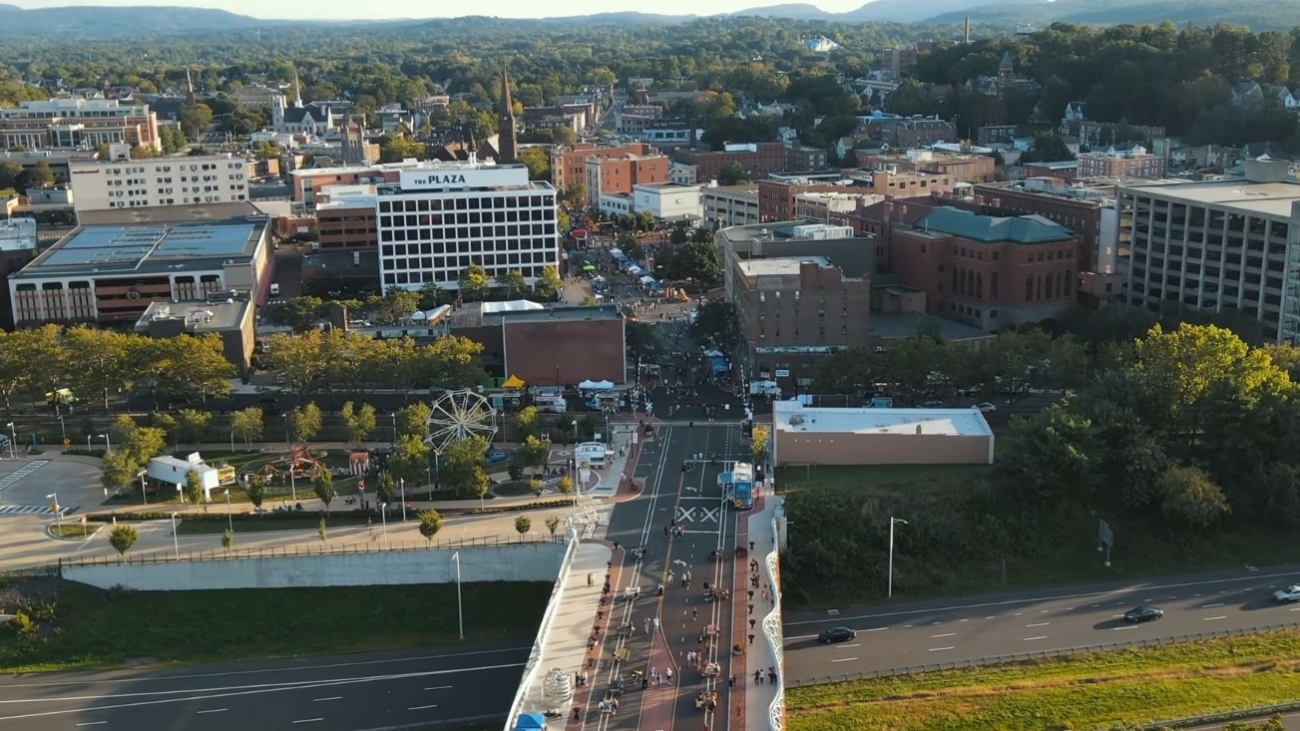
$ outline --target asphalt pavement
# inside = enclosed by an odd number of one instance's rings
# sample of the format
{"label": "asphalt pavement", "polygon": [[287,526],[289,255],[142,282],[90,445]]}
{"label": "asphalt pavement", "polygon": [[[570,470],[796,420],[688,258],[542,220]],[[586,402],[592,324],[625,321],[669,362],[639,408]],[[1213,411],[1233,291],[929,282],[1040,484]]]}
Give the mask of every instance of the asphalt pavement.
{"label": "asphalt pavement", "polygon": [[[792,615],[784,625],[786,678],[792,683],[806,683],[906,667],[981,660],[999,656],[1065,650],[1093,646],[1258,629],[1287,625],[1300,625],[1300,604],[1280,605],[1271,600],[1273,591],[1300,580],[1300,565],[1292,565],[1112,584],[1083,588],[1067,588],[944,601],[879,606],[861,611]],[[1136,625],[1122,620],[1126,610],[1143,605],[1154,605],[1165,611],[1163,619]],[[845,643],[821,646],[817,641],[819,631],[841,625],[857,630],[857,638]]]}
{"label": "asphalt pavement", "polygon": [[[449,723],[484,717],[503,718],[517,690],[530,647],[520,646],[488,648],[479,646],[326,657],[156,670],[17,675],[0,678],[0,731],[98,731],[154,729],[281,731],[352,731],[419,724]],[[365,632],[364,627],[339,630]]]}
{"label": "asphalt pavement", "polygon": [[[674,680],[642,689],[635,682],[623,693],[619,712],[590,719],[598,731],[626,731],[664,729],[707,722],[718,731],[726,729],[731,656],[727,639],[732,636],[732,603],[705,600],[704,583],[729,588],[733,583],[736,513],[730,509],[716,480],[728,457],[734,459],[740,442],[740,423],[660,426],[657,437],[643,445],[633,474],[644,486],[641,496],[614,506],[605,538],[625,548],[614,559],[623,563],[608,623],[612,632],[626,621],[634,632],[621,646],[628,650],[630,660],[592,680],[604,689],[617,672],[628,678],[634,669],[648,674],[652,668],[664,677],[671,667]],[[721,666],[721,677],[710,681],[686,663],[686,652],[698,651]],[[718,718],[696,710],[694,702],[698,692],[718,691]],[[718,639],[712,644],[699,640],[709,626],[718,628]],[[640,591],[630,602],[624,598],[630,586]],[[644,548],[644,556],[638,560],[630,549]],[[715,453],[721,458],[715,465],[706,459]],[[691,577],[689,587],[683,583],[688,571]],[[656,592],[662,582],[663,597]],[[712,557],[716,550],[724,559]]]}

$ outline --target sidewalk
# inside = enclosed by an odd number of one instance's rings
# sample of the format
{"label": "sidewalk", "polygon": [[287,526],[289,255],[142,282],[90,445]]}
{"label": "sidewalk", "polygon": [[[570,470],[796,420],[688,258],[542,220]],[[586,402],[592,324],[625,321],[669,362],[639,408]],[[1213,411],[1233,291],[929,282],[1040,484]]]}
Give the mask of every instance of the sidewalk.
{"label": "sidewalk", "polygon": [[616,497],[625,480],[631,480],[631,470],[628,465],[634,466],[644,437],[639,432],[639,424],[611,424],[610,447],[616,455],[611,458],[607,467],[599,477],[599,483],[594,487],[584,488],[583,494],[592,498],[611,499]]}
{"label": "sidewalk", "polygon": [[[748,517],[748,534],[745,540],[754,542],[755,549],[749,553],[751,560],[757,560],[759,565],[760,588],[754,596],[756,627],[750,631],[746,622],[745,632],[754,634],[753,643],[749,645],[745,660],[746,674],[742,699],[736,698],[732,703],[742,703],[744,707],[746,731],[778,731],[784,727],[783,675],[779,569],[776,562],[777,547],[772,525],[772,519],[783,503],[783,498],[771,496],[764,487],[760,492],[755,509]],[[765,587],[775,591],[775,596],[764,602],[760,593]],[[768,668],[775,668],[778,675],[775,685],[769,681]],[[778,723],[773,723],[773,704],[779,701]],[[755,671],[762,672],[762,684],[754,684]]]}

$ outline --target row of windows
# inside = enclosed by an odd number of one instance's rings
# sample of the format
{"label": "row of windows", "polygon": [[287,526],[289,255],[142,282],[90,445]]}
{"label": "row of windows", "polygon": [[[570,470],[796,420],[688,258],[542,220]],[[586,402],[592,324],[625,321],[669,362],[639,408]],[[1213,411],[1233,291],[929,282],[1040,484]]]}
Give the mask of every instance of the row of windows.
{"label": "row of windows", "polygon": [[556,248],[554,241],[547,239],[513,239],[511,240],[495,240],[472,242],[468,241],[452,242],[438,242],[415,244],[386,244],[381,247],[381,256],[388,257],[394,256],[421,255],[461,254],[483,252],[502,252],[536,250],[555,252]]}
{"label": "row of windows", "polygon": [[218,195],[198,196],[185,196],[179,202],[174,198],[160,198],[156,204],[147,199],[141,200],[108,200],[108,208],[148,207],[152,205],[164,205],[162,206],[195,204],[204,203],[215,203],[241,201],[246,199],[246,195],[241,194],[224,198]]}
{"label": "row of windows", "polygon": [[443,199],[427,198],[415,200],[380,200],[379,205],[379,213],[411,213],[446,210],[515,209],[529,207],[554,209],[555,199],[550,195],[512,195],[506,196],[463,197]]}
{"label": "row of windows", "polygon": [[[221,169],[222,164],[218,163],[189,163],[175,165],[177,171],[204,171]],[[133,166],[124,168],[116,167],[105,170],[109,175],[128,175],[147,172],[145,166]],[[245,164],[241,161],[231,161],[224,164],[224,168],[232,170],[242,169]],[[153,167],[155,173],[163,173],[172,172],[173,165],[158,165]]]}
{"label": "row of windows", "polygon": [[[383,267],[388,270],[436,270],[459,269],[468,266],[470,257],[460,256],[415,257],[386,259]],[[480,254],[473,258],[488,269],[494,266],[509,266],[515,269],[517,265],[546,264],[556,264],[556,258],[552,252],[513,252],[506,254]]]}
{"label": "row of windows", "polygon": [[[956,302],[950,302],[949,307],[950,311],[978,319],[982,317],[982,310],[965,304],[960,304]],[[989,319],[998,319],[998,309],[989,309],[988,313]]]}
{"label": "row of windows", "polygon": [[1025,278],[1025,291],[1024,302],[1070,296],[1072,288],[1072,272],[1066,270],[1064,273],[1058,272],[1054,275],[1050,273],[1037,276],[1028,273]]}
{"label": "row of windows", "polygon": [[[431,282],[444,283],[451,283],[456,281],[456,277],[435,277],[434,272],[417,270],[408,272],[385,272],[383,282],[387,285],[420,285]],[[543,267],[518,267],[524,276],[530,278],[539,277]],[[505,277],[511,269],[517,267],[503,268],[499,267],[495,270],[489,269],[488,275],[497,278]],[[469,266],[468,258],[463,258],[464,264],[455,269],[444,271],[454,273]]]}
{"label": "row of windows", "polygon": [[454,228],[380,229],[380,240],[384,242],[462,240],[476,242],[493,236],[498,238],[528,236],[551,237],[552,246],[556,232],[554,224],[533,224],[527,225],[474,226]]}
{"label": "row of windows", "polygon": [[383,215],[379,217],[380,223],[384,228],[441,225],[455,225],[489,223],[506,223],[534,221],[539,222],[555,220],[554,211],[546,209],[512,209],[485,213],[475,212],[445,215],[438,212],[431,212],[399,216]]}
{"label": "row of windows", "polygon": [[[820,340],[826,338],[826,329],[824,325],[819,325],[817,335]],[[759,333],[759,339],[766,339],[766,332],[765,327],[760,326]],[[848,332],[847,325],[840,326],[840,335],[847,336]],[[774,330],[774,338],[781,338],[781,331],[778,325]],[[796,338],[800,337],[800,332],[797,326],[794,329],[793,336]]]}

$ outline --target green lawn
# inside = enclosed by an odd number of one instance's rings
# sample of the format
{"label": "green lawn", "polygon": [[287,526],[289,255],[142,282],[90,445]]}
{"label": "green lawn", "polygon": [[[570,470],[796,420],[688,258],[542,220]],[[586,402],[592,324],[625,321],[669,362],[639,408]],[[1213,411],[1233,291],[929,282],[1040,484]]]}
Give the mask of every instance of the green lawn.
{"label": "green lawn", "polygon": [[[66,582],[56,595],[54,623],[42,625],[39,636],[0,640],[0,667],[9,673],[118,666],[128,662],[195,663],[274,657],[362,652],[458,643],[457,588],[454,584],[177,592],[106,592]],[[551,592],[549,583],[501,583],[463,584],[466,642],[509,638],[531,642]]]}
{"label": "green lawn", "polygon": [[86,526],[82,525],[79,520],[66,520],[61,524],[51,524],[48,528],[49,534],[55,538],[67,540],[81,541],[94,534],[97,529],[103,525],[99,523],[91,523]]}
{"label": "green lawn", "polygon": [[1119,721],[1142,724],[1293,701],[1300,697],[1300,631],[1161,647],[1110,652],[1015,665],[928,673],[912,676],[793,688],[785,692],[789,731],[1030,731],[1107,728]]}
{"label": "green lawn", "polygon": [[[236,515],[233,523],[236,536],[242,532],[307,531],[314,534],[317,530],[320,516],[314,512],[300,517],[287,518],[259,519],[248,514]],[[227,529],[228,522],[220,520],[205,520],[201,521],[182,521],[177,528],[178,533],[184,535],[206,535],[219,534]],[[327,516],[326,522],[328,528],[347,526],[367,525],[369,521],[367,517],[350,511]]]}

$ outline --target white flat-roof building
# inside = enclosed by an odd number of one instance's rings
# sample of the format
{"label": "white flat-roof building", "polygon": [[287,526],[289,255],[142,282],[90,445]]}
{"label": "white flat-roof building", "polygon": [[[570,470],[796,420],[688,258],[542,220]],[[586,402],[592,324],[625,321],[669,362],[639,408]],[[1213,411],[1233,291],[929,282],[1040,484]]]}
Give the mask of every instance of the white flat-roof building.
{"label": "white flat-roof building", "polygon": [[216,204],[248,201],[249,195],[245,159],[228,156],[173,157],[121,160],[75,160],[69,162],[70,179],[74,195],[74,207],[77,213],[127,208]]}
{"label": "white flat-roof building", "polygon": [[428,163],[400,169],[398,182],[377,185],[376,194],[381,282],[384,289],[394,286],[416,290],[431,282],[445,289],[458,289],[460,273],[473,263],[481,264],[492,279],[499,279],[512,270],[519,270],[531,284],[546,266],[559,267],[559,238],[555,190],[549,183],[530,181],[524,165],[498,165],[488,162]]}
{"label": "white flat-roof building", "polygon": [[777,466],[788,464],[828,465],[915,464],[992,464],[994,456],[994,434],[978,409],[836,408],[806,406],[795,399],[774,402],[773,419],[773,463]]}
{"label": "white flat-roof building", "polygon": [[701,196],[702,185],[681,185],[669,182],[634,185],[632,191],[633,205],[636,212],[648,212],[660,220],[677,221],[699,221],[703,216],[703,208]]}
{"label": "white flat-roof building", "polygon": [[704,222],[722,228],[758,224],[760,220],[758,210],[758,188],[756,184],[730,186],[713,186],[705,188],[701,194]]}

